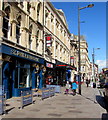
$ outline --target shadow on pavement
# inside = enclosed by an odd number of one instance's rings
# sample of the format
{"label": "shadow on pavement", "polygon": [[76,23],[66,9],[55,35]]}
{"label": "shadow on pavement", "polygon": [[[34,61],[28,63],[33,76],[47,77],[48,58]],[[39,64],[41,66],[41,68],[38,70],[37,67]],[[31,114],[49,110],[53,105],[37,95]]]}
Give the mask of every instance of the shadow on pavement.
{"label": "shadow on pavement", "polygon": [[16,107],[13,107],[8,109],[4,112],[7,114],[13,109]]}
{"label": "shadow on pavement", "polygon": [[95,103],[96,105],[97,103],[98,102],[94,102],[96,101],[92,99],[83,95],[80,95],[85,98],[86,98],[86,99],[91,101]]}

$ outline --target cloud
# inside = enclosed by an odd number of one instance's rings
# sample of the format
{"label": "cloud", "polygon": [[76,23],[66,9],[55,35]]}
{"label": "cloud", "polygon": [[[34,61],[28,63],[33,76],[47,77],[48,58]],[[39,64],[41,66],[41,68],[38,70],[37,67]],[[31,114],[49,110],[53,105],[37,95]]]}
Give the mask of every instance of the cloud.
{"label": "cloud", "polygon": [[101,70],[103,69],[101,68],[106,68],[106,60],[96,60],[96,64],[98,65],[100,71]]}

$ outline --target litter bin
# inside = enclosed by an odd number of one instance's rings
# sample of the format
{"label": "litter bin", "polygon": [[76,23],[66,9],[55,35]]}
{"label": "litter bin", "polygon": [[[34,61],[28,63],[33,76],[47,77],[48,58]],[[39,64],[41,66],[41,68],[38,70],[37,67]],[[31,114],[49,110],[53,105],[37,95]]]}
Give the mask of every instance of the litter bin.
{"label": "litter bin", "polygon": [[96,83],[93,83],[93,88],[96,88]]}

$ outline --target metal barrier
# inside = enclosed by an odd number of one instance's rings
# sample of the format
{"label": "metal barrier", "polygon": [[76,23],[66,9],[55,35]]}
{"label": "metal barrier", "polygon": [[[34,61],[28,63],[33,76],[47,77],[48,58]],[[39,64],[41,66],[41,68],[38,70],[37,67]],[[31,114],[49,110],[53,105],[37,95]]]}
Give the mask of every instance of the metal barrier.
{"label": "metal barrier", "polygon": [[61,93],[61,86],[59,85],[46,85],[47,88],[54,87],[55,89],[55,93]]}
{"label": "metal barrier", "polygon": [[5,114],[6,114],[6,93],[1,95],[0,96],[0,115]]}
{"label": "metal barrier", "polygon": [[0,115],[7,113],[6,112],[6,93],[4,91],[4,86],[2,85],[0,85]]}
{"label": "metal barrier", "polygon": [[42,100],[46,98],[47,98],[51,97],[55,95],[55,88],[53,87],[49,87],[51,88],[43,88],[42,91]]}
{"label": "metal barrier", "polygon": [[29,91],[21,91],[21,108],[22,110],[24,106],[28,105],[33,103],[33,97],[32,90],[27,90]]}

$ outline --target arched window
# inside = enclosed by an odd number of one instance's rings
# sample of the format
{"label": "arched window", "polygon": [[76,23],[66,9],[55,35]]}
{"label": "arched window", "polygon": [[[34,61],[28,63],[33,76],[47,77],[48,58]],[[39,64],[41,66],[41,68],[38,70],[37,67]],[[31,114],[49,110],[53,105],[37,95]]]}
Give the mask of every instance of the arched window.
{"label": "arched window", "polygon": [[31,45],[32,41],[31,37],[32,33],[32,25],[30,25],[29,28],[29,49],[31,49]]}
{"label": "arched window", "polygon": [[30,15],[30,9],[31,7],[30,2],[27,2],[27,10]]}
{"label": "arched window", "polygon": [[39,43],[39,30],[37,30],[36,37],[36,49],[38,47]]}
{"label": "arched window", "polygon": [[22,15],[18,16],[17,20],[18,24],[16,26],[16,36],[17,42],[19,45],[20,34],[20,30],[21,20],[21,16]]}
{"label": "arched window", "polygon": [[10,6],[6,7],[5,10],[6,15],[7,16],[3,17],[3,26],[2,30],[5,38],[8,38],[9,25],[9,16],[10,10]]}

